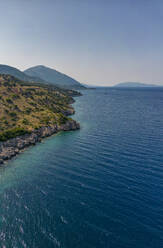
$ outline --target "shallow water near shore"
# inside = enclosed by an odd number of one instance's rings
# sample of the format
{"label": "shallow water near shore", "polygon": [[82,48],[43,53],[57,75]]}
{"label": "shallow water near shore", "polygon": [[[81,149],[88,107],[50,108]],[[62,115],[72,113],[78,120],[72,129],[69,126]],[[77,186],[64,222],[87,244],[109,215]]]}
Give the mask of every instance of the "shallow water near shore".
{"label": "shallow water near shore", "polygon": [[72,117],[81,123],[81,129],[77,131],[63,132],[43,140],[43,142],[27,149],[18,156],[0,168],[0,247],[7,247],[52,248],[56,247],[71,248],[96,248],[159,248],[163,247],[163,127],[163,89],[112,89],[100,88],[102,89],[84,91],[82,97],[77,97],[74,106],[77,113]]}

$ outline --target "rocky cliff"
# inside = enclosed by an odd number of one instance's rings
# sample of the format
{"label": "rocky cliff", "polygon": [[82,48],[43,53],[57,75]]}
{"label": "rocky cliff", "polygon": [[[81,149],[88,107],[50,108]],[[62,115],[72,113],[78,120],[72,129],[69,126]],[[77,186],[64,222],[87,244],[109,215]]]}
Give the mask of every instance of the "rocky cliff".
{"label": "rocky cliff", "polygon": [[44,138],[52,135],[60,131],[65,131],[76,130],[80,128],[80,124],[73,120],[69,120],[64,124],[58,125],[56,124],[52,126],[44,126],[40,128],[37,130],[35,130],[29,134],[27,134],[11,139],[7,141],[3,142],[0,143],[0,164],[1,164],[5,163],[3,162],[10,159],[15,156],[19,153],[25,148],[29,146],[34,145],[38,142],[39,142]]}

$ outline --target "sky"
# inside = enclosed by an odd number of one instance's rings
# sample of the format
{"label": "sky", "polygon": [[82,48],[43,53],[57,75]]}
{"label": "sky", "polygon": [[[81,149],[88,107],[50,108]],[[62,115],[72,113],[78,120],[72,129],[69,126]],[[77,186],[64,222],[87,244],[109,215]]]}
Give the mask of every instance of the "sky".
{"label": "sky", "polygon": [[45,65],[71,76],[82,83],[93,85],[109,86],[121,82],[136,82],[151,83],[163,85],[163,0],[60,0],[0,0],[0,64],[5,64],[16,67],[21,70],[25,70],[29,67],[37,65]]}

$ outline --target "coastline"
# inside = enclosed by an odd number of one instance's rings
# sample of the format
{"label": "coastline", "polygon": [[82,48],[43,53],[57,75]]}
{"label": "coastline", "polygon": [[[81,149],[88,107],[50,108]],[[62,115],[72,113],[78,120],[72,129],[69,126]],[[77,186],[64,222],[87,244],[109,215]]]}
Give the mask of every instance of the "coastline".
{"label": "coastline", "polygon": [[0,165],[20,153],[25,148],[35,144],[44,138],[61,131],[65,131],[76,130],[80,128],[80,124],[67,116],[74,115],[75,111],[72,105],[75,102],[74,97],[81,96],[80,92],[73,90],[67,90],[56,88],[52,88],[49,86],[45,86],[29,85],[22,81],[20,81],[12,76],[4,74],[0,74],[0,116],[1,114],[0,123]]}
{"label": "coastline", "polygon": [[5,161],[9,160],[17,155],[26,148],[33,145],[36,145],[36,143],[41,142],[42,139],[50,136],[61,131],[71,131],[80,129],[80,124],[74,120],[70,119],[72,120],[68,120],[66,123],[59,125],[56,124],[52,126],[44,126],[40,128],[37,130],[35,130],[29,134],[27,134],[10,139],[4,142],[0,142],[0,165],[2,165]]}

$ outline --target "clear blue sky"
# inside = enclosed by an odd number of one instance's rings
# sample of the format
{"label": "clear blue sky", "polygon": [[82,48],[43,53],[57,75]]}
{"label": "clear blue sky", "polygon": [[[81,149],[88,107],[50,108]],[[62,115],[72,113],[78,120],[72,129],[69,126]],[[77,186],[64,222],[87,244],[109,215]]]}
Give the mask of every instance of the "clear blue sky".
{"label": "clear blue sky", "polygon": [[0,63],[11,65],[23,70],[31,66],[41,64],[52,67],[73,77],[83,83],[105,85],[111,85],[118,82],[127,81],[138,81],[148,83],[158,83],[163,85],[163,0],[153,0],[4,0],[0,0]]}

